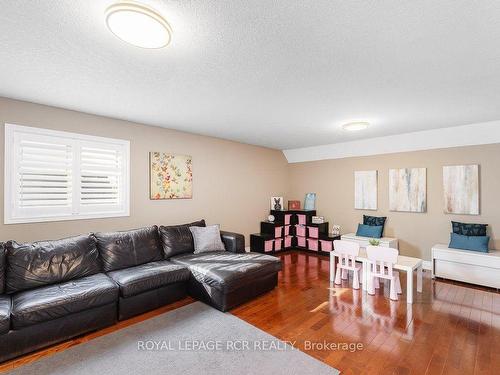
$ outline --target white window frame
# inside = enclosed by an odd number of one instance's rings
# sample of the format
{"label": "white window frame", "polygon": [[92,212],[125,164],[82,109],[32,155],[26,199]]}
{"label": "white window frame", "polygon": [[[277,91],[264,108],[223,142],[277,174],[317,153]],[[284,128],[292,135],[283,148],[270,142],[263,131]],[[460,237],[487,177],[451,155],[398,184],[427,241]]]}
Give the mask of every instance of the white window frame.
{"label": "white window frame", "polygon": [[[24,126],[9,123],[5,123],[5,145],[4,168],[4,224],[12,224],[46,222],[91,219],[102,218],[123,217],[130,216],[130,141],[126,140],[86,135],[76,133]],[[68,215],[64,215],[28,217],[18,217],[14,216],[14,209],[16,189],[17,182],[15,164],[15,149],[13,140],[16,133],[21,133],[33,135],[57,137],[69,139],[75,142],[89,143],[112,145],[123,150],[124,158],[122,168],[124,186],[122,192],[124,199],[122,203],[122,209],[116,211],[98,212],[89,213],[84,210],[80,213],[74,200],[73,203],[72,212]]]}

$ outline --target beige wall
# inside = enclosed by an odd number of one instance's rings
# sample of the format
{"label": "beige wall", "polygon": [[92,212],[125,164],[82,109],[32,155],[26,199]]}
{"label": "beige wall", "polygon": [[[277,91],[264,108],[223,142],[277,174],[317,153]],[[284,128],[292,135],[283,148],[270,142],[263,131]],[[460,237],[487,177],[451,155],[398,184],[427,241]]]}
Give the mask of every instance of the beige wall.
{"label": "beige wall", "polygon": [[[432,245],[436,243],[449,243],[450,220],[486,223],[490,225],[489,232],[493,239],[490,246],[500,249],[500,144],[402,153],[289,164],[289,182],[288,199],[303,199],[305,193],[309,191],[317,193],[317,206],[318,214],[324,216],[329,222],[341,225],[343,233],[355,231],[364,214],[388,217],[385,235],[399,238],[400,248],[402,254],[420,257],[429,261]],[[480,200],[481,216],[448,215],[443,213],[442,165],[476,164],[480,164]],[[412,213],[392,212],[388,211],[388,169],[403,167],[427,167],[427,213]],[[378,211],[354,210],[354,174],[355,170],[378,170]]]}
{"label": "beige wall", "polygon": [[[0,241],[11,239],[26,241],[59,238],[84,232],[122,230],[155,224],[177,224],[201,218],[207,219],[208,223],[220,223],[222,228],[247,234],[258,231],[259,221],[267,215],[269,207],[269,198],[273,195],[283,195],[286,189],[287,162],[280,151],[144,125],[19,101],[0,98],[0,210],[2,217],[0,224]],[[8,123],[131,140],[131,206],[130,217],[40,223],[3,225],[4,123]],[[149,200],[148,151],[163,151],[175,153],[189,154],[193,156],[193,199],[153,201]]]}
{"label": "beige wall", "polygon": [[[154,224],[174,224],[204,218],[210,223],[220,223],[222,228],[248,234],[259,230],[259,221],[267,215],[269,207],[269,196],[282,195],[289,199],[303,200],[305,192],[312,191],[318,193],[317,210],[331,223],[341,224],[343,232],[354,231],[363,213],[388,217],[385,235],[399,237],[401,253],[430,259],[430,248],[435,243],[449,241],[450,220],[489,223],[493,246],[500,249],[500,166],[500,145],[477,146],[290,164],[286,160],[280,151],[113,119],[8,99],[0,98],[0,124],[11,123],[100,136],[127,139],[131,140],[131,217],[7,225],[3,225],[3,206],[4,130],[0,130],[0,241],[11,239],[26,241],[64,237],[84,232],[122,230]],[[148,152],[154,150],[193,155],[194,187],[193,200],[149,201],[148,186]],[[481,216],[444,215],[442,208],[442,165],[480,163]],[[388,212],[388,168],[427,167],[427,212],[423,214]],[[378,211],[354,210],[354,171],[378,169]]]}

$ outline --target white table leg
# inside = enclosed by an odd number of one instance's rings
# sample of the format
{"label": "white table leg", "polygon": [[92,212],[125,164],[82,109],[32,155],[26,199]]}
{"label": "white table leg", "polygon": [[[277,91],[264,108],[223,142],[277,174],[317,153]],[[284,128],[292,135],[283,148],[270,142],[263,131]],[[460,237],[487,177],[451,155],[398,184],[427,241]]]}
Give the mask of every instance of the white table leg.
{"label": "white table leg", "polygon": [[419,266],[417,269],[417,292],[422,293],[423,283],[423,273],[422,266]]}
{"label": "white table leg", "polygon": [[413,270],[410,268],[406,270],[407,278],[407,303],[412,304],[413,302]]}
{"label": "white table leg", "polygon": [[367,262],[363,261],[362,264],[362,273],[363,271],[362,280],[362,290],[365,290],[365,292],[368,288],[368,269]]}
{"label": "white table leg", "polygon": [[335,257],[332,252],[331,254],[330,252],[330,282],[334,282],[335,278]]}

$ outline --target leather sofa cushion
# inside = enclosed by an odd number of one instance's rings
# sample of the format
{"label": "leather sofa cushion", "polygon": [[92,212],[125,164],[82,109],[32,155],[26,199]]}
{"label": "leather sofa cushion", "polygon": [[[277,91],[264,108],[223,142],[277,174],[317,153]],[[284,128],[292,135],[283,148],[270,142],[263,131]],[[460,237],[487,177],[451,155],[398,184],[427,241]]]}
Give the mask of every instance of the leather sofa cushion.
{"label": "leather sofa cushion", "polygon": [[7,242],[6,247],[7,268],[6,273],[6,293],[11,293],[66,281],[92,275],[101,272],[99,256],[94,238],[90,235],[81,235],[74,237],[51,241],[42,241],[31,243],[18,244],[14,241]]}
{"label": "leather sofa cushion", "polygon": [[232,253],[224,251],[196,254],[182,255],[171,258],[171,262],[189,267],[192,274],[195,279],[200,282],[209,285],[214,288],[227,293],[251,283],[256,279],[280,271],[282,267],[280,258],[258,253]]}
{"label": "leather sofa cushion", "polygon": [[124,269],[111,272],[108,275],[119,285],[121,296],[126,298],[132,296],[173,283],[187,281],[190,276],[190,271],[186,267],[174,264],[168,261],[157,261],[148,263],[134,267]]}
{"label": "leather sofa cushion", "polygon": [[97,240],[97,246],[100,253],[104,270],[107,272],[134,266],[163,259],[157,226],[119,232],[101,233],[94,233]]}
{"label": "leather sofa cushion", "polygon": [[79,279],[26,291],[20,292],[12,295],[12,308],[11,319],[13,329],[18,329],[39,323],[55,319],[92,308],[102,306],[117,301],[119,292],[118,287],[109,277],[101,273]]}
{"label": "leather sofa cushion", "polygon": [[186,224],[171,226],[160,226],[159,230],[163,248],[163,250],[166,260],[173,256],[186,253],[194,253],[194,244],[193,237],[189,228],[190,226],[206,227],[205,220],[198,221]]}
{"label": "leather sofa cushion", "polygon": [[5,290],[5,248],[4,243],[0,243],[0,294],[3,294]]}
{"label": "leather sofa cushion", "polygon": [[0,295],[0,334],[3,334],[8,332],[10,328],[11,303],[11,297],[8,295]]}

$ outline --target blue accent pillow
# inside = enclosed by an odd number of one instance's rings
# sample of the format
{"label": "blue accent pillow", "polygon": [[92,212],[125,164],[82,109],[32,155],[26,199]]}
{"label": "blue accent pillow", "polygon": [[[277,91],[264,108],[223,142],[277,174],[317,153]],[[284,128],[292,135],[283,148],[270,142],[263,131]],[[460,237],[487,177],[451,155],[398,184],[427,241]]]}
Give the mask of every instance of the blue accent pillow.
{"label": "blue accent pillow", "polygon": [[358,228],[356,234],[356,236],[366,237],[377,238],[382,238],[383,226],[377,226],[361,224],[358,224]]}
{"label": "blue accent pillow", "polygon": [[449,247],[451,248],[475,251],[487,253],[488,251],[488,245],[490,237],[488,236],[470,236],[462,235],[455,233],[451,233],[451,235]]}

